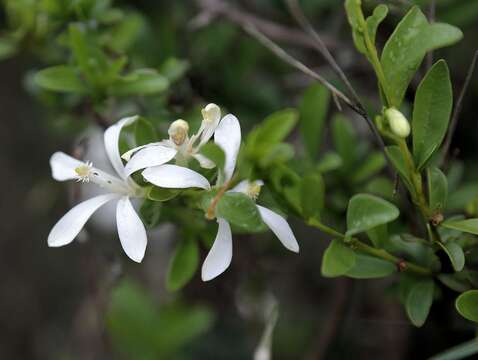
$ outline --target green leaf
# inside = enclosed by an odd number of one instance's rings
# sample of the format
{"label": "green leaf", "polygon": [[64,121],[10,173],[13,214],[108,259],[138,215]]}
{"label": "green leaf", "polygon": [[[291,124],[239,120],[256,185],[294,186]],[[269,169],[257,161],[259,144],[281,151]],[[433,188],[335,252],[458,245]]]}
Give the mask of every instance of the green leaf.
{"label": "green leaf", "polygon": [[429,25],[426,18],[419,8],[415,6],[404,17],[397,26],[395,30],[386,43],[381,56],[381,62],[387,84],[390,106],[400,107],[407,88],[424,58],[425,54],[429,51],[453,44],[462,38],[462,34],[460,30],[452,26],[438,23]]}
{"label": "green leaf", "polygon": [[199,249],[196,241],[192,239],[185,239],[179,243],[171,260],[169,266],[166,284],[169,291],[176,291],[182,288],[193,276],[199,264]]}
{"label": "green leaf", "polygon": [[16,40],[12,37],[4,37],[0,39],[0,61],[7,59],[15,55],[18,50],[18,45]]}
{"label": "green leaf", "polygon": [[383,248],[388,241],[388,229],[386,224],[382,224],[367,231],[367,235],[374,246],[374,247],[379,248]]}
{"label": "green leaf", "polygon": [[452,109],[453,96],[449,72],[446,62],[440,59],[429,71],[418,87],[415,99],[414,105],[412,126],[413,142],[413,151],[416,165],[418,169],[421,169],[432,155],[440,146],[446,133]]}
{"label": "green leaf", "polygon": [[300,118],[300,127],[306,148],[310,156],[314,159],[316,158],[323,135],[323,129],[330,102],[330,93],[323,85],[316,83],[309,87],[304,94],[299,108]]}
{"label": "green leaf", "polygon": [[392,145],[394,146],[386,146],[385,151],[390,160],[400,176],[405,183],[408,189],[413,189],[410,175],[404,158],[399,146]]}
{"label": "green leaf", "polygon": [[352,181],[358,183],[362,182],[378,172],[383,169],[386,164],[386,160],[382,152],[375,152],[368,155],[364,162],[358,167],[352,175]]}
{"label": "green leaf", "polygon": [[163,75],[172,83],[177,81],[182,78],[190,67],[190,65],[188,61],[175,58],[168,58],[161,66],[159,71]]}
{"label": "green leaf", "polygon": [[434,166],[430,166],[427,170],[428,189],[429,199],[429,205],[432,210],[437,211],[444,211],[446,204],[448,189],[447,178],[440,169]]}
{"label": "green leaf", "polygon": [[155,186],[152,186],[147,193],[147,196],[150,200],[160,202],[164,202],[170,200],[180,194],[182,190],[181,189],[163,188]]}
{"label": "green leaf", "polygon": [[367,49],[365,43],[363,32],[364,30],[362,25],[365,21],[364,16],[362,12],[361,5],[361,0],[346,0],[345,5],[348,21],[352,29],[352,33],[355,46],[357,50],[368,57]]}
{"label": "green leaf", "polygon": [[458,312],[465,318],[469,320],[474,322],[478,322],[478,290],[470,290],[460,295],[456,300],[455,305]]}
{"label": "green leaf", "polygon": [[449,241],[445,243],[438,242],[439,246],[445,251],[449,258],[455,271],[462,271],[464,267],[465,263],[465,258],[464,253],[462,249],[457,243],[452,241]]}
{"label": "green leaf", "polygon": [[256,206],[255,202],[245,194],[234,192],[229,193],[225,193],[221,198],[217,204],[216,209],[217,216],[225,219],[231,223],[243,229],[247,229],[254,230],[260,228],[262,224],[262,220]]}
{"label": "green leaf", "polygon": [[348,120],[348,119],[340,115],[334,117],[332,124],[332,135],[335,148],[342,160],[344,165],[344,170],[350,169],[356,162],[357,156],[357,142],[356,135],[354,129]]}
{"label": "green leaf", "polygon": [[136,146],[139,146],[151,143],[157,141],[157,134],[155,129],[153,125],[147,120],[141,117],[139,117],[135,122],[135,129],[134,131]]}
{"label": "green leaf", "polygon": [[375,44],[376,39],[376,35],[378,27],[383,21],[386,17],[388,13],[388,8],[385,4],[380,4],[374,9],[373,14],[366,19],[367,28],[372,44]]}
{"label": "green leaf", "polygon": [[473,234],[478,235],[478,218],[473,218],[475,219],[457,220],[446,221],[440,225],[443,226],[443,227],[460,231]]}
{"label": "green leaf", "polygon": [[134,71],[131,73],[118,79],[110,88],[110,94],[117,96],[142,95],[150,95],[163,92],[169,87],[169,83],[168,79],[154,70],[148,69],[140,69]]}
{"label": "green leaf", "polygon": [[405,306],[408,317],[415,326],[420,327],[424,324],[427,318],[433,301],[434,291],[434,284],[432,279],[428,279],[426,280],[421,280],[414,283],[409,290],[405,302]]}
{"label": "green leaf", "polygon": [[396,272],[396,268],[394,264],[390,262],[371,256],[360,253],[356,253],[356,261],[353,267],[348,270],[346,274],[349,277],[357,279],[368,279],[385,277],[390,275]]}
{"label": "green leaf", "polygon": [[34,79],[37,85],[45,89],[54,91],[72,93],[78,93],[83,94],[87,92],[88,90],[87,86],[83,83],[74,67],[60,65],[47,68],[36,73]]}
{"label": "green leaf", "polygon": [[336,153],[334,152],[326,152],[318,162],[316,168],[318,172],[323,173],[335,170],[341,167],[343,164],[341,157]]}
{"label": "green leaf", "polygon": [[212,142],[207,143],[201,147],[201,154],[205,156],[207,158],[215,163],[218,169],[222,170],[224,169],[225,161],[225,155],[223,149],[218,145]]}
{"label": "green leaf", "polygon": [[321,272],[322,276],[327,277],[335,277],[343,275],[354,266],[356,257],[355,252],[348,247],[343,244],[340,240],[333,240],[325,251],[323,256],[321,268]]}
{"label": "green leaf", "polygon": [[161,208],[162,206],[160,202],[150,200],[146,199],[141,206],[139,212],[141,219],[147,228],[151,229],[155,227],[159,224],[161,213]]}
{"label": "green leaf", "polygon": [[301,199],[302,213],[305,219],[315,218],[319,218],[320,213],[323,209],[324,205],[324,195],[325,187],[323,179],[321,175],[317,173],[313,173],[305,176],[302,181],[301,188]]}
{"label": "green leaf", "polygon": [[429,360],[459,360],[468,358],[473,355],[478,353],[478,339],[474,339],[470,341],[468,341],[450,348],[436,355],[432,356]]}
{"label": "green leaf", "polygon": [[354,235],[361,232],[366,231],[375,227],[395,220],[399,215],[399,211],[396,206],[382,199],[372,195],[366,194],[357,194],[350,199],[347,211],[347,235]]}
{"label": "green leaf", "polygon": [[292,109],[286,109],[274,113],[268,116],[261,125],[257,126],[248,136],[246,144],[246,150],[248,154],[257,159],[261,159],[262,157],[267,156],[269,152],[273,150],[275,146],[283,141],[287,137],[294,127],[297,121],[298,117],[296,110]]}

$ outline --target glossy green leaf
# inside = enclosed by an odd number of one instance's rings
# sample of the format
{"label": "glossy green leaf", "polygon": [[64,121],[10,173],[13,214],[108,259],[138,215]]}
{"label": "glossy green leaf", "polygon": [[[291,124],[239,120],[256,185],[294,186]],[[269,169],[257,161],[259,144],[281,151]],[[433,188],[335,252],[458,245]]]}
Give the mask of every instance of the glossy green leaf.
{"label": "glossy green leaf", "polygon": [[441,212],[445,209],[446,205],[447,198],[448,192],[448,185],[446,177],[440,169],[434,166],[430,166],[427,170],[428,189],[429,199],[429,205],[432,210]]}
{"label": "glossy green leaf", "polygon": [[470,290],[460,295],[456,300],[455,305],[458,312],[465,318],[471,321],[478,322],[478,290]]}
{"label": "glossy green leaf", "polygon": [[224,168],[225,160],[225,156],[224,152],[222,148],[216,144],[212,142],[209,142],[202,146],[200,151],[202,155],[203,155],[207,158],[212,161],[216,164],[217,168],[222,170]]}
{"label": "glossy green leaf", "polygon": [[363,34],[363,28],[362,24],[365,23],[364,15],[363,15],[361,7],[361,0],[345,0],[345,7],[348,21],[352,29],[352,34],[355,46],[359,52],[365,55],[368,55]]}
{"label": "glossy green leaf", "polygon": [[246,195],[241,193],[233,192],[231,193],[225,193],[218,202],[216,208],[216,212],[217,216],[225,219],[231,223],[245,230],[250,229],[251,231],[260,228],[262,224],[262,220],[254,201]]}
{"label": "glossy green leaf", "polygon": [[387,88],[391,106],[400,107],[406,90],[427,52],[442,47],[450,45],[460,40],[464,34],[458,29],[449,25],[436,23],[429,25],[425,16],[418,7],[413,7],[400,22],[386,43],[381,56],[381,63],[387,83]]}
{"label": "glossy green leaf", "polygon": [[314,159],[316,158],[323,135],[323,129],[330,102],[330,93],[323,85],[316,83],[309,87],[304,94],[299,109],[300,127],[305,146],[310,156]]}
{"label": "glossy green leaf", "polygon": [[453,96],[450,77],[448,67],[444,61],[440,59],[429,71],[418,87],[415,99],[414,105],[412,126],[413,144],[413,152],[416,165],[420,170],[432,155],[440,146],[446,133],[452,109]]}
{"label": "glossy green leaf", "polygon": [[110,94],[117,96],[142,95],[148,95],[160,93],[166,90],[169,86],[169,82],[167,78],[153,70],[147,69],[140,69],[118,79],[110,88]]}
{"label": "glossy green leaf", "polygon": [[388,228],[386,224],[382,224],[370,229],[366,232],[368,237],[374,246],[374,247],[379,248],[383,248],[388,241]]}
{"label": "glossy green leaf", "polygon": [[474,339],[473,340],[465,342],[461,344],[452,347],[436,355],[432,356],[429,360],[460,360],[469,358],[473,355],[478,354],[478,340]]}
{"label": "glossy green leaf", "polygon": [[434,285],[433,280],[429,279],[421,280],[414,283],[409,290],[405,302],[405,306],[408,317],[415,326],[420,327],[424,324],[428,316],[433,301],[434,291]]}
{"label": "glossy green leaf", "polygon": [[372,44],[375,44],[376,39],[376,35],[378,27],[381,23],[386,17],[388,13],[388,7],[383,4],[379,4],[374,10],[371,16],[369,16],[366,20],[367,28]]}
{"label": "glossy green leaf", "polygon": [[355,131],[348,119],[340,115],[334,117],[332,124],[332,136],[335,147],[336,150],[343,162],[343,166],[344,170],[350,169],[356,162],[357,156],[356,149],[357,151],[357,141]]}
{"label": "glossy green leaf", "polygon": [[445,243],[438,243],[446,253],[448,256],[450,260],[455,271],[459,271],[463,270],[465,263],[465,256],[463,250],[457,243],[452,241],[449,241]]}
{"label": "glossy green leaf", "polygon": [[154,201],[164,202],[170,200],[180,194],[182,190],[181,189],[163,188],[155,186],[152,186],[147,193],[147,197],[150,199]]}
{"label": "glossy green leaf", "polygon": [[184,239],[179,243],[171,260],[169,266],[166,284],[168,290],[173,291],[178,290],[188,283],[196,271],[199,263],[199,249],[196,241],[191,239]]}
{"label": "glossy green leaf", "polygon": [[318,162],[316,168],[318,172],[323,173],[335,170],[341,167],[343,164],[341,157],[336,153],[334,152],[326,152],[321,158]]}
{"label": "glossy green leaf", "polygon": [[135,121],[135,127],[134,134],[135,138],[136,146],[139,146],[151,143],[157,141],[157,134],[155,129],[153,125],[147,120],[141,117]]}
{"label": "glossy green leaf", "polygon": [[375,227],[395,220],[399,215],[399,211],[396,206],[382,199],[372,195],[366,194],[357,194],[351,198],[347,210],[347,235],[353,235],[371,229]]}
{"label": "glossy green leaf", "polygon": [[400,176],[410,190],[412,188],[411,183],[411,177],[404,158],[399,147],[394,145],[392,146],[386,146],[385,151],[390,160]]}
{"label": "glossy green leaf", "polygon": [[460,231],[473,234],[478,235],[478,218],[473,218],[475,219],[456,220],[446,221],[441,224],[443,227]]}
{"label": "glossy green leaf", "polygon": [[86,93],[88,89],[81,79],[74,67],[60,65],[47,68],[36,73],[34,79],[37,85],[45,89],[59,92],[76,93],[82,94]]}
{"label": "glossy green leaf", "polygon": [[360,253],[356,253],[356,261],[353,267],[348,270],[346,274],[349,277],[357,279],[368,279],[385,277],[390,275],[396,272],[396,266],[392,263],[375,257]]}
{"label": "glossy green leaf", "polygon": [[321,175],[317,173],[315,173],[304,176],[301,186],[301,197],[302,213],[305,219],[308,219],[320,216],[320,212],[323,210],[324,204],[324,197],[325,187],[323,179]]}
{"label": "glossy green leaf", "polygon": [[354,266],[355,262],[355,252],[345,245],[339,240],[333,240],[325,251],[322,260],[321,270],[321,274],[325,277],[335,277],[343,275]]}
{"label": "glossy green leaf", "polygon": [[380,171],[384,168],[386,164],[386,160],[382,152],[373,152],[367,156],[367,157],[359,167],[353,172],[352,177],[352,181],[359,183],[367,179],[373,175]]}

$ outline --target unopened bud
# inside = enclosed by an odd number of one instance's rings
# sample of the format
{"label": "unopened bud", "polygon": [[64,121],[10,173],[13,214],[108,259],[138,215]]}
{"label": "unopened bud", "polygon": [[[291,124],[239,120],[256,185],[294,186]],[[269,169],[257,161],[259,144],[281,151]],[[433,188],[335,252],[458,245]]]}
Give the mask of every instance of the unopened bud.
{"label": "unopened bud", "polygon": [[187,137],[188,136],[189,126],[187,122],[181,119],[178,119],[171,124],[168,130],[168,134],[169,134],[171,140],[178,146],[183,144]]}
{"label": "unopened bud", "polygon": [[406,117],[398,110],[394,108],[390,108],[385,111],[385,115],[389,123],[391,129],[394,134],[402,138],[408,137],[410,133],[410,125]]}
{"label": "unopened bud", "polygon": [[204,120],[210,123],[215,123],[219,121],[221,116],[221,111],[219,106],[213,103],[211,103],[204,107],[201,111]]}

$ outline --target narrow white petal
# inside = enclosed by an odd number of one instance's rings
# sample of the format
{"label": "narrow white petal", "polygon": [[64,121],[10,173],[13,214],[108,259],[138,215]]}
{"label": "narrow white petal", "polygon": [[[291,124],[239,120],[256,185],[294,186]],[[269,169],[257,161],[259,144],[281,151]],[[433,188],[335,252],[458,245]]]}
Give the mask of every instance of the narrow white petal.
{"label": "narrow white petal", "polygon": [[166,163],[175,157],[177,150],[172,148],[160,145],[152,145],[144,148],[135,153],[128,162],[125,167],[125,174],[128,176],[137,171],[145,168],[150,167],[161,165]]}
{"label": "narrow white petal", "polygon": [[233,175],[239,150],[241,142],[241,131],[238,119],[233,114],[227,114],[221,121],[214,134],[215,143],[219,145],[225,151],[225,181],[228,181]]}
{"label": "narrow white petal", "polygon": [[115,124],[111,126],[105,131],[104,136],[104,143],[107,155],[113,167],[117,173],[121,178],[126,179],[123,162],[122,162],[119,150],[119,139],[122,128],[131,124],[139,117],[135,116],[131,116],[120,120]]}
{"label": "narrow white petal", "polygon": [[166,164],[145,169],[142,173],[145,180],[157,186],[168,188],[187,188],[196,187],[205,189],[209,189],[210,185],[207,179],[199,173],[187,168],[175,165]]}
{"label": "narrow white petal", "polygon": [[70,180],[79,178],[75,170],[78,167],[85,163],[72,157],[62,152],[56,152],[51,156],[50,160],[50,164],[52,172],[52,176],[55,180],[60,181]]}
{"label": "narrow white petal", "polygon": [[145,228],[141,220],[134,209],[128,197],[129,196],[123,196],[118,202],[116,212],[117,229],[121,244],[128,257],[137,262],[141,262],[145,253],[147,242],[147,237]]}
{"label": "narrow white petal", "polygon": [[211,169],[215,167],[215,163],[203,155],[201,154],[194,154],[193,156],[199,163],[201,167],[207,169]]}
{"label": "narrow white petal", "polygon": [[262,218],[264,222],[278,238],[285,247],[290,250],[294,252],[299,252],[299,246],[297,241],[288,223],[283,217],[276,213],[262,206],[256,205]]}
{"label": "narrow white petal", "polygon": [[212,247],[209,252],[202,266],[202,281],[208,281],[223,273],[230,265],[232,258],[232,235],[230,226],[228,222],[221,218],[217,219],[219,225],[217,235]]}
{"label": "narrow white petal", "polygon": [[66,245],[73,241],[88,220],[97,209],[109,201],[118,198],[118,195],[114,194],[105,194],[90,199],[78,204],[67,212],[55,225],[50,232],[48,239],[48,245],[51,247],[57,247]]}

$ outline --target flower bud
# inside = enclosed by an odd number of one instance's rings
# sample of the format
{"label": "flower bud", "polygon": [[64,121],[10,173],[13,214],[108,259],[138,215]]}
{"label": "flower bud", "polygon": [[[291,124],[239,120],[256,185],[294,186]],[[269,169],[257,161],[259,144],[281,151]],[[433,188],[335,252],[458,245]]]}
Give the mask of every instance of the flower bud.
{"label": "flower bud", "polygon": [[204,120],[209,123],[215,123],[219,121],[221,116],[221,111],[219,106],[213,103],[211,103],[204,107],[201,111]]}
{"label": "flower bud", "polygon": [[401,112],[394,108],[390,108],[385,111],[385,116],[389,123],[391,129],[394,134],[402,138],[407,138],[410,133],[410,125],[407,119]]}
{"label": "flower bud", "polygon": [[171,124],[168,130],[168,134],[169,134],[171,140],[178,146],[183,144],[187,137],[188,136],[189,126],[187,122],[181,119],[178,119]]}

